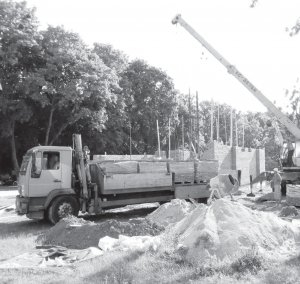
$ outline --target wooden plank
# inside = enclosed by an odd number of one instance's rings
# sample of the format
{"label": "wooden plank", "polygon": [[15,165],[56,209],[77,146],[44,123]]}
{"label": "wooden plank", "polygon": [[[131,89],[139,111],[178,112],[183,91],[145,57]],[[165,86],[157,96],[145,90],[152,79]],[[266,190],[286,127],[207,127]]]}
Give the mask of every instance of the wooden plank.
{"label": "wooden plank", "polygon": [[118,174],[104,177],[104,193],[107,190],[116,189],[139,188],[145,188],[150,187],[155,187],[172,186],[172,176],[162,173],[139,173],[137,174]]}

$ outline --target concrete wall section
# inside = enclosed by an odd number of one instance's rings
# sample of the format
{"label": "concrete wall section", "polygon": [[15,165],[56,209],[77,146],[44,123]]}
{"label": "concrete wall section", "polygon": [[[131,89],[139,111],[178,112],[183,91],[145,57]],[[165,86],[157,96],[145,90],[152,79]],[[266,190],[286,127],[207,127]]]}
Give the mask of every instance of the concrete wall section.
{"label": "concrete wall section", "polygon": [[247,148],[243,149],[240,147],[232,147],[218,143],[216,140],[208,145],[208,149],[203,153],[202,159],[210,159],[217,160],[219,164],[219,174],[231,174],[237,178],[238,176],[238,171],[241,171],[241,184],[249,184],[250,179],[250,175],[252,175],[253,179],[261,173],[265,171],[265,149],[255,149]]}

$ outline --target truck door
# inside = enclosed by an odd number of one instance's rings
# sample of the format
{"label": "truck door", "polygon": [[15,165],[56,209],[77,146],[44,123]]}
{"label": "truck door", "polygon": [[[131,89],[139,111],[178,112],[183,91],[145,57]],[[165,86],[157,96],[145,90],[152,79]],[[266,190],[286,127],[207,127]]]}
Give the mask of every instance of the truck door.
{"label": "truck door", "polygon": [[62,172],[61,153],[57,151],[39,151],[35,153],[32,163],[31,170],[31,174],[29,182],[29,196],[34,197],[47,197],[48,193],[55,189],[60,189],[62,182]]}

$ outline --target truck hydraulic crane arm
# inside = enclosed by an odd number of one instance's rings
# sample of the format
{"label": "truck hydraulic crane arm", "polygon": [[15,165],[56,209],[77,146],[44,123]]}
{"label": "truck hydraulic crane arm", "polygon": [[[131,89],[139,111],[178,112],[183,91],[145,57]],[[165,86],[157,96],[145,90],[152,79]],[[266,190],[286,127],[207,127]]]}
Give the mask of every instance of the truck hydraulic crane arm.
{"label": "truck hydraulic crane arm", "polygon": [[176,24],[178,23],[183,27],[198,41],[227,69],[228,73],[232,75],[252,93],[271,113],[275,115],[278,120],[290,131],[290,133],[294,135],[297,140],[300,140],[300,129],[285,115],[266,97],[233,65],[228,61],[216,50],[200,35],[182,18],[180,14],[179,14],[172,20],[172,24]]}

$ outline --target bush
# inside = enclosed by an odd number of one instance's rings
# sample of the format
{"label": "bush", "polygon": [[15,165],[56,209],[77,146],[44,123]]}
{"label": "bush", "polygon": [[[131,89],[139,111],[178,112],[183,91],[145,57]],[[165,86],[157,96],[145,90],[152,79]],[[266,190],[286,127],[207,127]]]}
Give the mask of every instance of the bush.
{"label": "bush", "polygon": [[233,273],[238,273],[242,274],[250,272],[250,273],[255,274],[260,270],[263,268],[263,260],[261,256],[260,256],[255,252],[250,252],[239,258],[235,261],[232,263],[230,267]]}

